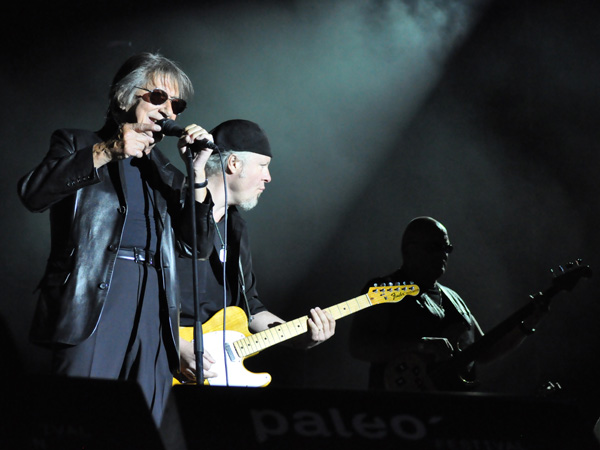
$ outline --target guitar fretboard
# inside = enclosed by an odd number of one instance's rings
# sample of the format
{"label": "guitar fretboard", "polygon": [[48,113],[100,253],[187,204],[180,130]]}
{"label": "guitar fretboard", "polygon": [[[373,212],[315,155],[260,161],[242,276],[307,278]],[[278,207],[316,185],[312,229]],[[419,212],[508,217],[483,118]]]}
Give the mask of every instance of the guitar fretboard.
{"label": "guitar fretboard", "polygon": [[[269,347],[307,332],[308,328],[308,317],[306,315],[296,319],[276,326],[269,329],[238,340],[233,343],[234,348],[240,357],[245,357],[259,352]],[[397,302],[407,295],[414,295],[418,294],[419,290],[417,286],[387,286],[378,288],[371,288],[368,293],[337,304],[326,309],[333,317],[336,320],[340,319],[376,304],[390,302]]]}
{"label": "guitar fretboard", "polygon": [[[305,315],[296,319],[276,326],[269,329],[238,340],[233,344],[239,356],[245,357],[263,350],[271,346],[292,338],[304,333],[308,330],[308,316]],[[367,294],[362,295],[335,305],[326,309],[336,320],[347,316],[368,307],[372,305]]]}

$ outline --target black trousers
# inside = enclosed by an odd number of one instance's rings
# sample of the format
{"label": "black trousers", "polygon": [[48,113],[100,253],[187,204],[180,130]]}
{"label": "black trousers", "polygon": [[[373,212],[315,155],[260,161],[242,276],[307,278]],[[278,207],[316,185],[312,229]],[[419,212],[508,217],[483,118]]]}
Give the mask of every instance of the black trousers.
{"label": "black trousers", "polygon": [[82,377],[123,380],[135,380],[141,387],[156,424],[160,424],[164,407],[172,384],[172,375],[169,367],[167,354],[162,333],[168,330],[168,324],[161,321],[160,310],[161,292],[157,270],[153,266],[139,264],[133,261],[117,259],[105,306],[96,329],[88,339],[78,345],[56,348],[53,355],[52,368],[54,374]]}

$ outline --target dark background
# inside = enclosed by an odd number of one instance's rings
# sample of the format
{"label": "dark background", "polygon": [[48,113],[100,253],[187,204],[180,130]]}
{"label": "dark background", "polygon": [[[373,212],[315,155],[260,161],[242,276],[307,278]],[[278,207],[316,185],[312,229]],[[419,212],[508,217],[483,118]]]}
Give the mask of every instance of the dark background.
{"label": "dark background", "polygon": [[[600,220],[598,213],[600,112],[600,7],[597,1],[460,1],[420,0],[301,2],[115,2],[12,6],[5,16],[3,33],[6,58],[1,75],[3,161],[0,180],[4,199],[2,219],[4,261],[1,309],[7,367],[17,378],[20,373],[45,374],[49,355],[26,341],[36,296],[33,291],[42,274],[49,248],[48,215],[28,213],[16,195],[16,181],[44,157],[52,130],[62,127],[97,129],[102,125],[111,78],[125,58],[139,51],[158,51],[179,62],[195,84],[196,96],[180,120],[210,128],[227,119],[244,118],[259,122],[268,133],[275,154],[271,167],[273,179],[255,210],[247,213],[260,294],[272,311],[288,320],[306,314],[311,306],[330,306],[358,295],[365,281],[400,266],[399,240],[406,222],[421,214],[435,217],[446,225],[455,248],[443,282],[461,293],[486,331],[528,301],[528,296],[551,286],[550,270],[579,258],[597,270]],[[552,310],[535,335],[509,356],[481,369],[484,391],[532,396],[548,380],[562,385],[561,397],[595,404],[599,397],[598,277],[592,277],[553,299]],[[352,359],[346,347],[351,318],[339,320],[334,339],[304,354],[278,345],[247,361],[252,370],[270,371],[277,387],[364,389],[367,365]],[[183,169],[172,140],[161,147]]]}

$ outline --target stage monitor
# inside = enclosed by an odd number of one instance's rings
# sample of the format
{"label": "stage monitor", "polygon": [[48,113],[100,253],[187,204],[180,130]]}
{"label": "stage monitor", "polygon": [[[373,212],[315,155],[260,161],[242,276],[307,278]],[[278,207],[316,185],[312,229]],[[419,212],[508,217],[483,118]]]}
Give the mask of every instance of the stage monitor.
{"label": "stage monitor", "polygon": [[160,430],[166,450],[214,450],[239,448],[268,450],[401,449],[446,450],[598,450],[600,446],[594,437],[593,424],[586,429],[576,406],[539,398],[520,398],[479,394],[405,394],[385,392],[265,388],[236,388],[199,386],[174,386]]}
{"label": "stage monitor", "polygon": [[160,435],[138,384],[118,381],[60,377],[42,378],[19,378],[15,377],[11,385],[6,385],[1,388],[3,417],[0,421],[0,449],[37,450],[130,450],[134,449],[155,450],[164,450]]}

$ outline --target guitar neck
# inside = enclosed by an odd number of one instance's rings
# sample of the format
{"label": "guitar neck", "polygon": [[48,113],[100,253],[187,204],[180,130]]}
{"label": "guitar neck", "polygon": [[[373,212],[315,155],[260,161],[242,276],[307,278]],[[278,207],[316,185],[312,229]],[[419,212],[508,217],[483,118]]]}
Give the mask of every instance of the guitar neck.
{"label": "guitar neck", "polygon": [[478,340],[443,364],[444,369],[459,369],[476,360],[488,351],[539,307],[546,308],[549,306],[551,298],[561,291],[570,291],[582,277],[588,278],[592,276],[592,272],[589,265],[583,265],[579,258],[576,262],[570,262],[564,266],[560,266],[560,272],[553,277],[552,285],[544,291],[532,296],[532,300],[484,335]]}
{"label": "guitar neck", "polygon": [[[308,331],[308,317],[306,315],[296,319],[276,326],[269,329],[238,340],[233,343],[238,355],[245,357],[261,351],[269,347],[298,336]],[[337,320],[369,307],[373,305],[368,295],[364,294],[354,298],[325,309],[328,312]]]}
{"label": "guitar neck", "polygon": [[458,366],[466,365],[476,360],[516,327],[520,323],[533,313],[536,307],[536,302],[543,302],[547,307],[552,297],[560,290],[553,287],[551,287],[542,293],[537,294],[534,299],[522,307],[488,332],[480,339],[472,344],[463,351],[459,353],[452,359],[454,364]]}

